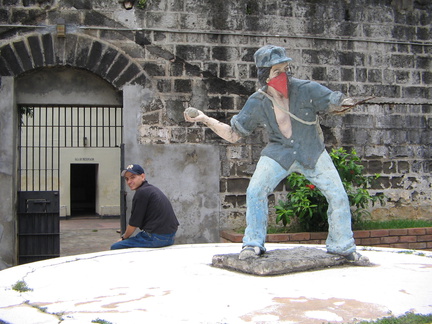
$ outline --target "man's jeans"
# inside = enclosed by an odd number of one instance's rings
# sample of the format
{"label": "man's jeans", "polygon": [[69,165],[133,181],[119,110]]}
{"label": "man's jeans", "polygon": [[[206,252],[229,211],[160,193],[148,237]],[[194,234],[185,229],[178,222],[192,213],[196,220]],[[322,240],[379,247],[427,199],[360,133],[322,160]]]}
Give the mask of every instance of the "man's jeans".
{"label": "man's jeans", "polygon": [[264,156],[260,158],[247,190],[247,205],[246,218],[247,226],[243,240],[243,246],[258,246],[262,251],[266,251],[264,245],[267,231],[268,213],[268,195],[273,192],[275,187],[292,172],[298,172],[302,174],[321,191],[326,198],[329,205],[328,214],[329,232],[326,242],[327,252],[343,255],[348,255],[356,250],[355,242],[353,238],[353,233],[351,227],[351,214],[348,198],[338,173],[328,153],[324,150],[320,156],[314,169],[303,168],[297,161],[287,170],[271,158]]}
{"label": "man's jeans", "polygon": [[171,234],[155,234],[149,233],[142,231],[135,236],[115,243],[111,246],[111,250],[129,248],[135,248],[139,247],[144,248],[155,248],[173,245],[174,243],[175,233]]}

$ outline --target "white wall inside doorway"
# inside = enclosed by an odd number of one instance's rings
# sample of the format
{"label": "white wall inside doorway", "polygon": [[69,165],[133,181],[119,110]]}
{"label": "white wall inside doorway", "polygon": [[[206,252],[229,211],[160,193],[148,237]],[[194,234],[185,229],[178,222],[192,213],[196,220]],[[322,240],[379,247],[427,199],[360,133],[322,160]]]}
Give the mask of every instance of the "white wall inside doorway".
{"label": "white wall inside doorway", "polygon": [[60,152],[60,182],[59,186],[60,190],[60,217],[71,216],[71,182],[70,180],[71,164],[98,164],[98,169],[96,183],[96,199],[95,210],[98,215],[103,216],[116,216],[120,215],[120,198],[121,180],[120,148],[63,148]]}

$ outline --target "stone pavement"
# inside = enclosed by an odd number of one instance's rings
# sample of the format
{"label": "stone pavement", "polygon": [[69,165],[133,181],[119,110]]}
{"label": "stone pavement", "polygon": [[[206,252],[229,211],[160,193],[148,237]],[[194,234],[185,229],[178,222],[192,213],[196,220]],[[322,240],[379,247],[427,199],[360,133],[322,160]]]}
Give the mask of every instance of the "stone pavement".
{"label": "stone pavement", "polygon": [[60,256],[66,256],[97,252],[109,250],[111,245],[119,239],[120,234],[115,231],[120,229],[120,219],[107,219],[96,217],[84,216],[82,217],[76,217],[68,219],[62,219],[60,222]]}
{"label": "stone pavement", "polygon": [[[399,316],[408,311],[425,314],[432,313],[432,252],[407,251],[379,248],[359,248],[360,252],[369,258],[375,266],[363,267],[346,266],[275,276],[254,276],[218,268],[211,266],[212,257],[217,254],[239,253],[242,244],[216,244],[177,245],[158,249],[132,249],[109,251],[63,257],[18,266],[0,271],[0,319],[4,322],[13,324],[28,323],[91,323],[97,320],[115,324],[144,323],[302,323],[311,324],[334,323],[352,323],[358,320],[371,320],[391,315]],[[266,244],[268,250],[296,248],[300,245],[276,244]],[[12,286],[22,280],[31,290],[24,292],[15,291]],[[313,246],[322,250],[322,246]]]}

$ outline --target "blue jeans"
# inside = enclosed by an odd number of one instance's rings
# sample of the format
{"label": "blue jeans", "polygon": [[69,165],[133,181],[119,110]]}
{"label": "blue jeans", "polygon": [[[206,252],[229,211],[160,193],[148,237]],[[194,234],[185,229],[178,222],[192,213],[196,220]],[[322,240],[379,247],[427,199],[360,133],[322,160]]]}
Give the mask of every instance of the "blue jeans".
{"label": "blue jeans", "polygon": [[129,248],[135,248],[139,247],[144,248],[155,248],[173,245],[174,243],[175,233],[171,234],[160,234],[148,233],[144,231],[140,231],[137,235],[121,241],[115,243],[111,246],[111,250]]}
{"label": "blue jeans", "polygon": [[268,212],[268,195],[273,192],[275,187],[292,172],[298,172],[302,174],[321,191],[326,198],[329,205],[327,212],[328,216],[329,230],[326,245],[328,252],[343,255],[348,255],[356,250],[356,248],[351,227],[351,215],[349,201],[346,193],[338,173],[328,153],[324,150],[320,156],[314,169],[303,168],[296,160],[290,168],[286,170],[271,158],[264,156],[260,158],[247,190],[247,194],[246,201],[247,205],[246,218],[247,225],[243,242],[243,246],[258,246],[262,251],[266,251],[264,245],[267,232]]}

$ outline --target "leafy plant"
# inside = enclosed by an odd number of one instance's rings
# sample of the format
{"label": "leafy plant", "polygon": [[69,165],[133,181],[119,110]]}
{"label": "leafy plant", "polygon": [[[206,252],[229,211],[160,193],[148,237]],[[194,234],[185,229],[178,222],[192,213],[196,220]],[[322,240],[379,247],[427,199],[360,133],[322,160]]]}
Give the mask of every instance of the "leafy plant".
{"label": "leafy plant", "polygon": [[148,1],[149,0],[139,0],[137,6],[139,9],[145,9],[146,5]]}
{"label": "leafy plant", "polygon": [[[287,178],[287,182],[291,190],[287,195],[285,201],[279,201],[279,205],[275,206],[277,215],[276,220],[277,223],[282,222],[284,226],[292,223],[296,221],[303,231],[326,231],[328,228],[327,216],[328,202],[322,193],[308,180],[302,174],[292,173]],[[378,178],[380,175],[370,176],[364,176],[363,173],[364,166],[360,164],[361,161],[354,149],[349,154],[344,148],[332,149],[330,155],[339,174],[347,194],[351,208],[352,216],[354,222],[369,214],[368,207],[379,201],[383,206],[387,199],[381,192],[371,196],[368,190],[371,186],[372,181]]]}
{"label": "leafy plant", "polygon": [[34,290],[28,287],[26,282],[22,280],[21,281],[17,281],[12,287],[12,289],[19,292],[24,292],[30,291]]}
{"label": "leafy plant", "polygon": [[23,106],[19,106],[18,108],[18,112],[20,116],[20,125],[22,126],[24,123],[24,115],[26,115],[30,118],[33,118],[34,113],[34,109],[31,107]]}

